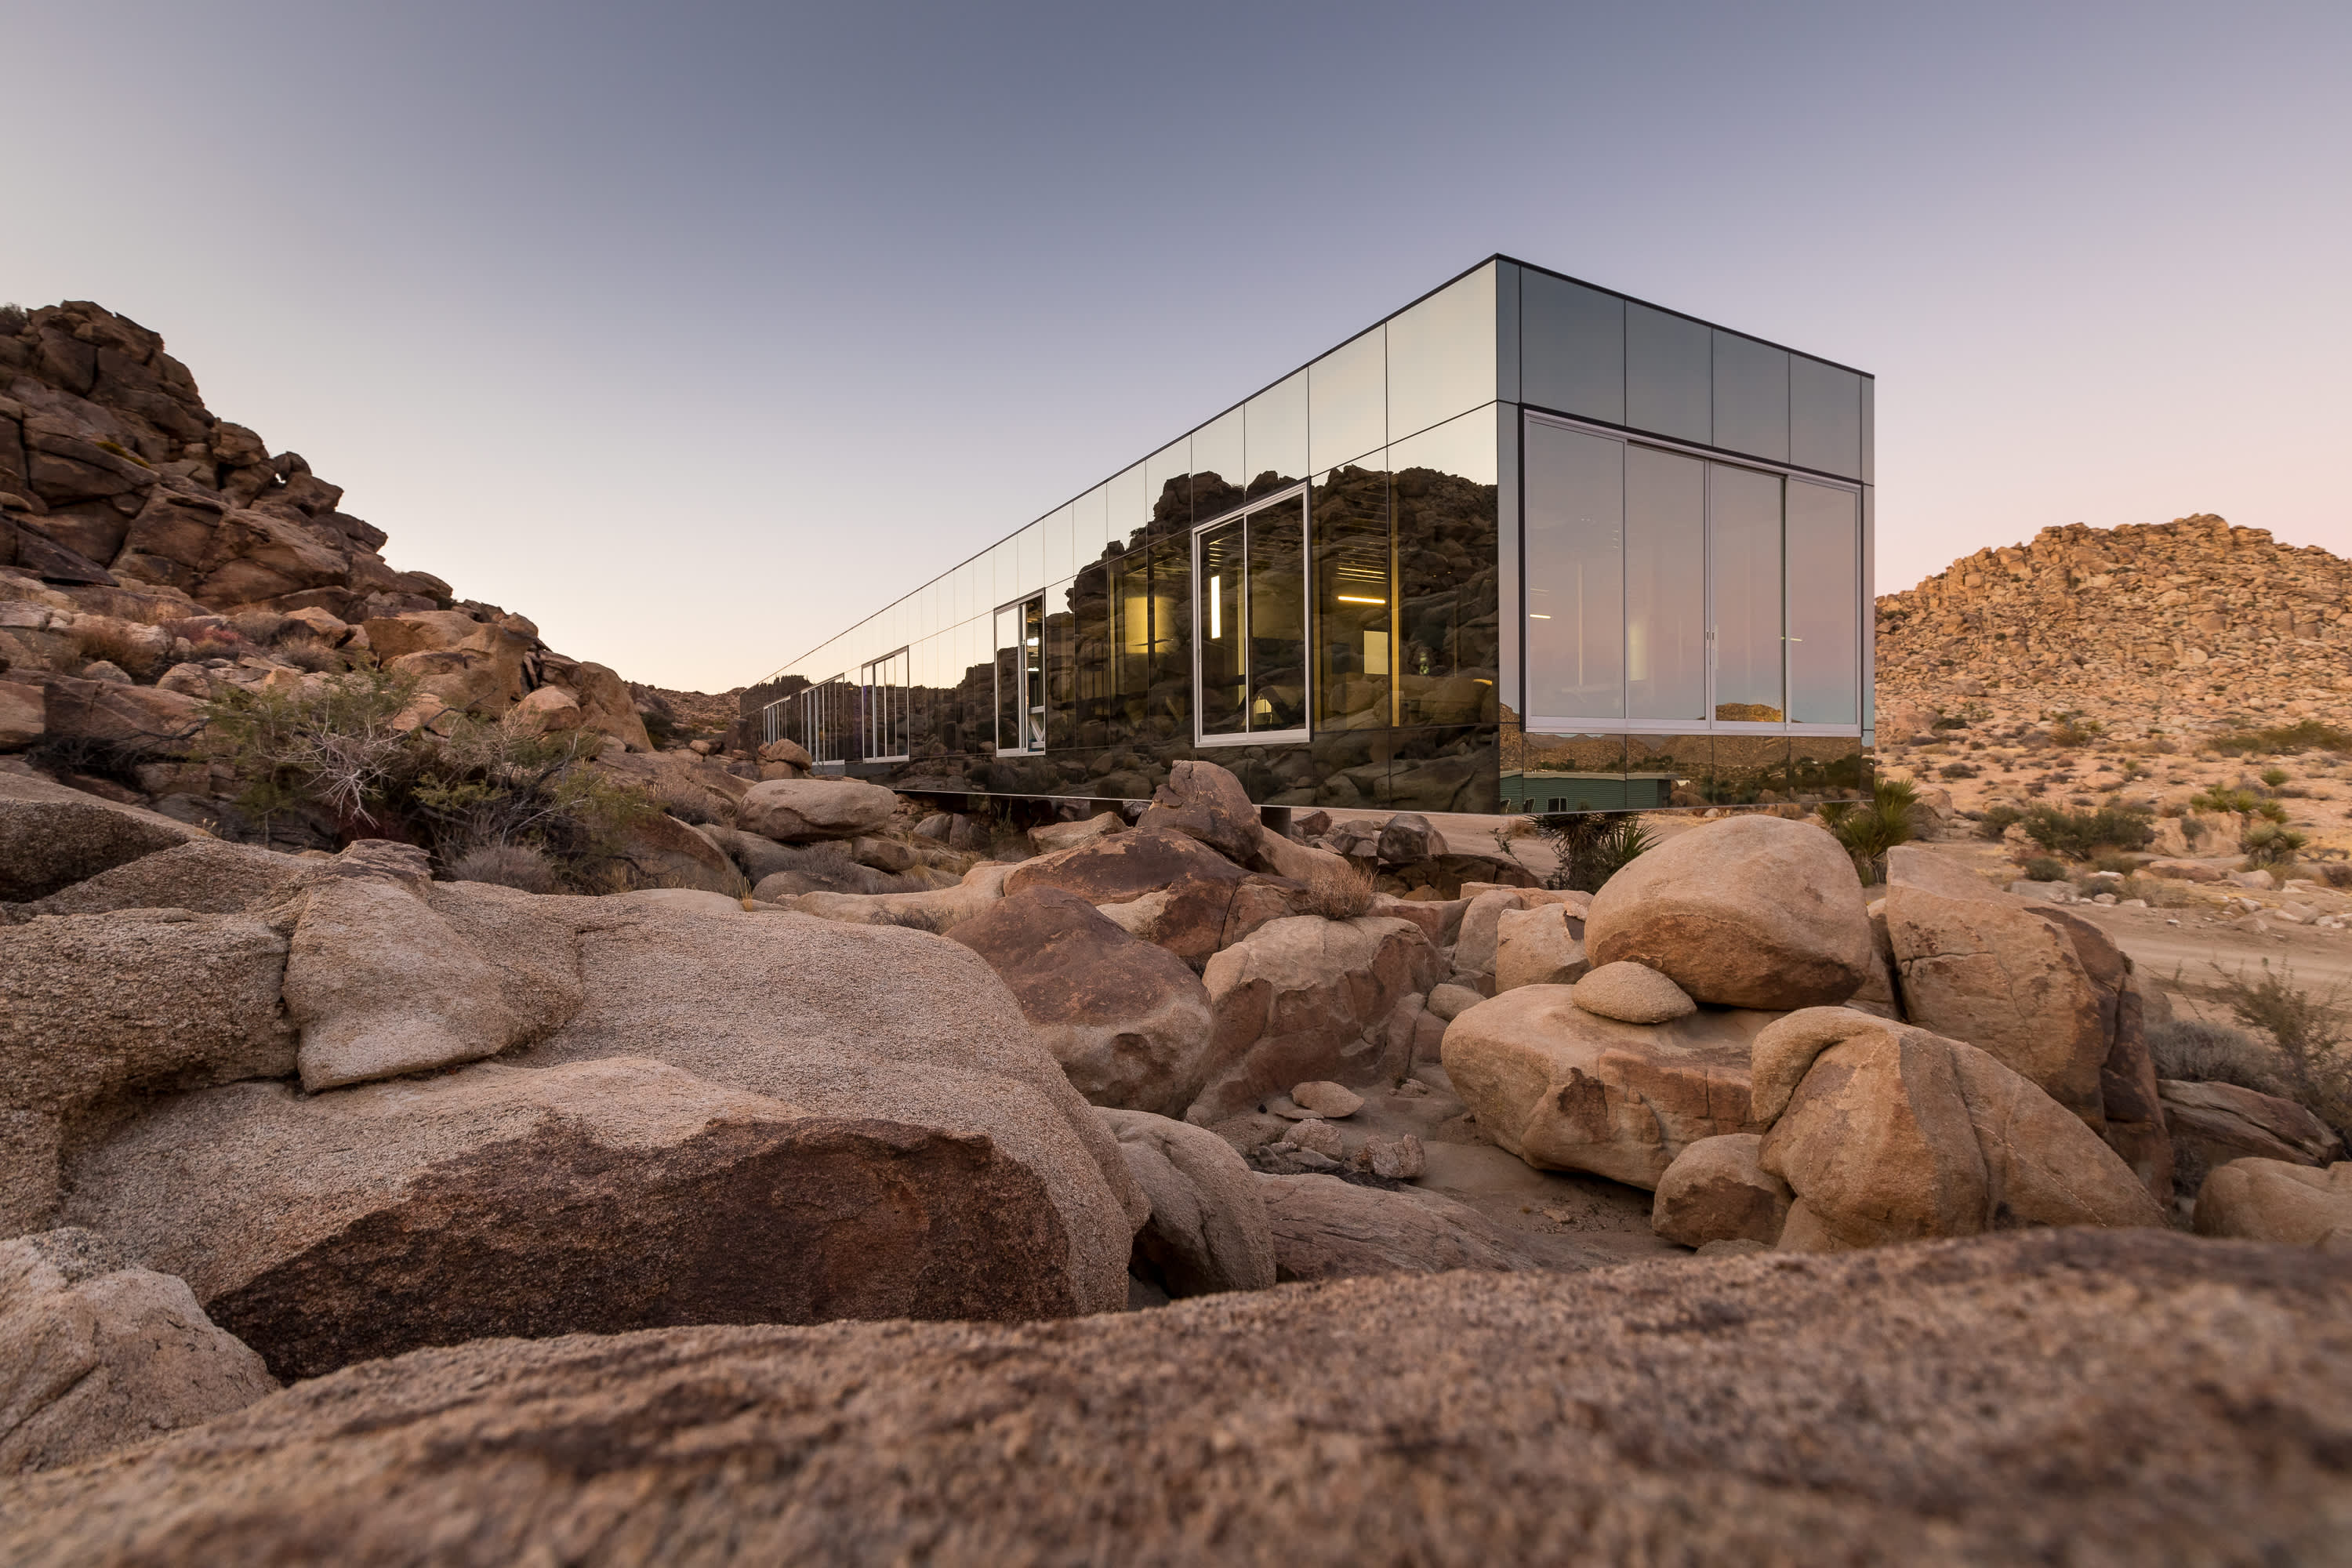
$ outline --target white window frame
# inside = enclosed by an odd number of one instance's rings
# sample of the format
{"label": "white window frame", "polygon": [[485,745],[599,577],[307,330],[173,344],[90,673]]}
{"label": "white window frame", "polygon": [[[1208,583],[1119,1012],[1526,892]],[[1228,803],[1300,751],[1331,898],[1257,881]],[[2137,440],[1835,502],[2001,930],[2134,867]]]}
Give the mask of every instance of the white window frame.
{"label": "white window frame", "polygon": [[[1302,613],[1305,658],[1302,672],[1306,723],[1280,731],[1245,731],[1239,733],[1204,733],[1202,729],[1202,628],[1206,625],[1202,572],[1202,540],[1206,531],[1241,521],[1244,526],[1244,560],[1247,560],[1246,520],[1257,512],[1307,498],[1310,486],[1303,482],[1249,500],[1192,527],[1191,534],[1192,657],[1193,743],[1196,747],[1226,747],[1302,743],[1311,740],[1315,689],[1315,592],[1311,505],[1302,505]],[[1244,572],[1242,586],[1243,642],[1246,655],[1250,613],[1248,575]],[[1394,589],[1391,584],[1391,617]]]}

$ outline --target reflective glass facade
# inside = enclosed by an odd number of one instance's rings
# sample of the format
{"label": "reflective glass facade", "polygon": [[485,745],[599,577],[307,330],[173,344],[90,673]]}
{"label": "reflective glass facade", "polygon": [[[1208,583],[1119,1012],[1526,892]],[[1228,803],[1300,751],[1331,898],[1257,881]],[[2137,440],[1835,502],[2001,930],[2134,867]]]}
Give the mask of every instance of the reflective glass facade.
{"label": "reflective glass facade", "polygon": [[1261,804],[1459,811],[1602,809],[1817,799],[1860,790],[1870,721],[1871,380],[1858,372],[1496,257],[1073,499],[773,674],[746,694],[761,739],[793,738],[824,766],[909,791],[1113,800],[1147,799],[1178,759],[1203,756],[1231,768]]}

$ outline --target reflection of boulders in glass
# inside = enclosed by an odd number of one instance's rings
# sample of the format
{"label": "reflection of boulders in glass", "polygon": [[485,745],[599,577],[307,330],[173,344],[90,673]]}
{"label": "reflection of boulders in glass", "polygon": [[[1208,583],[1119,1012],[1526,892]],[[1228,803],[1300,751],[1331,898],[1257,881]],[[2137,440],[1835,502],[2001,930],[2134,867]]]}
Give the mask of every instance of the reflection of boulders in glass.
{"label": "reflection of boulders in glass", "polygon": [[1497,573],[1496,487],[1432,469],[1416,467],[1397,471],[1392,479],[1400,605],[1399,719],[1403,724],[1493,722],[1497,717],[1496,677],[1499,659]]}

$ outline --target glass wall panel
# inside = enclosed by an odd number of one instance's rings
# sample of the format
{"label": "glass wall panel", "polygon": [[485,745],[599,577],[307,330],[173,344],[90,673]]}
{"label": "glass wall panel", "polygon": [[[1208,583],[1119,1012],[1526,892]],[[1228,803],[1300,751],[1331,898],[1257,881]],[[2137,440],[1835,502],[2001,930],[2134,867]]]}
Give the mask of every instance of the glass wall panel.
{"label": "glass wall panel", "polygon": [[1243,523],[1238,521],[1202,531],[1198,540],[1201,607],[1199,726],[1202,735],[1244,733],[1248,702],[1244,595],[1245,546]]}
{"label": "glass wall panel", "polygon": [[1248,729],[1255,732],[1304,729],[1307,722],[1306,500],[1303,496],[1254,511],[1247,520],[1248,582]]}
{"label": "glass wall panel", "polygon": [[1192,519],[1190,496],[1191,443],[1187,437],[1164,447],[1145,461],[1145,481],[1152,527],[1161,530],[1187,528]]}
{"label": "glass wall panel", "polygon": [[1791,737],[1790,791],[1798,803],[1811,805],[1824,800],[1859,799],[1867,784],[1865,761],[1859,737],[1825,737],[1800,735]]}
{"label": "glass wall panel", "polygon": [[1044,535],[1043,551],[1045,579],[1055,583],[1062,582],[1075,573],[1076,563],[1073,552],[1072,509],[1064,507],[1050,514],[1043,521]]}
{"label": "glass wall panel", "polygon": [[1694,722],[1706,718],[1706,464],[1696,459],[1635,446],[1625,448],[1625,663],[1629,718]]}
{"label": "glass wall panel", "polygon": [[1076,731],[1072,744],[1081,748],[1098,748],[1109,744],[1116,698],[1114,623],[1110,565],[1098,561],[1084,566],[1069,588],[1067,603],[1073,618],[1076,656]]}
{"label": "glass wall panel", "polygon": [[1150,498],[1147,496],[1144,466],[1139,463],[1111,479],[1107,485],[1108,525],[1107,540],[1111,546],[1123,550],[1140,545],[1151,514]]}
{"label": "glass wall panel", "polygon": [[1308,474],[1307,407],[1307,373],[1302,370],[1262,393],[1244,405],[1244,471],[1251,476],[1246,488],[1253,496],[1278,490],[1301,481]]}
{"label": "glass wall panel", "polygon": [[1497,450],[1497,584],[1498,658],[1497,701],[1499,715],[1506,723],[1518,722],[1526,714],[1523,688],[1525,621],[1523,616],[1521,470],[1520,447],[1523,422],[1515,405],[1503,405],[1495,410]]}
{"label": "glass wall panel", "polygon": [[1071,507],[1075,567],[1083,567],[1099,559],[1110,536],[1108,527],[1108,486],[1099,486],[1079,498]]}
{"label": "glass wall panel", "polygon": [[1497,717],[1498,616],[1495,408],[1490,405],[1389,448],[1395,526],[1399,619],[1398,722],[1408,725],[1493,722]]}
{"label": "glass wall panel", "polygon": [[1781,519],[1781,478],[1725,464],[1710,464],[1708,505],[1716,632],[1716,679],[1713,715],[1717,721],[1777,722],[1784,721]]}
{"label": "glass wall panel", "polygon": [[1789,456],[1789,356],[1786,352],[1739,335],[1717,331],[1713,333],[1712,357],[1714,445],[1783,462]]}
{"label": "glass wall panel", "polygon": [[1775,734],[1717,733],[1714,736],[1713,763],[1706,793],[1709,804],[1720,805],[1750,805],[1780,797],[1786,783],[1790,745],[1787,737]]}
{"label": "glass wall panel", "polygon": [[[1866,485],[1874,484],[1874,380],[1867,376],[1861,378],[1861,445],[1860,479]],[[1865,503],[1865,514],[1870,510]]]}
{"label": "glass wall panel", "polygon": [[1192,434],[1192,440],[1193,509],[1195,521],[1204,521],[1223,514],[1240,503],[1247,487],[1244,410],[1235,407]]}
{"label": "glass wall panel", "polygon": [[1861,478],[1862,376],[1799,354],[1790,362],[1790,461],[1797,465],[1849,478]]}
{"label": "glass wall panel", "polygon": [[1517,798],[1505,802],[1505,808],[1540,813],[1627,809],[1625,738],[1621,734],[1528,734],[1522,741],[1520,775],[1514,792]]}
{"label": "glass wall panel", "polygon": [[1491,263],[1406,310],[1387,323],[1387,430],[1392,438],[1422,431],[1494,401],[1496,395],[1496,267]]}
{"label": "glass wall panel", "polygon": [[1626,426],[1676,438],[1705,444],[1712,437],[1710,329],[1703,324],[1629,302],[1626,307]]}
{"label": "glass wall panel", "polygon": [[1705,805],[1707,783],[1712,771],[1714,737],[1706,734],[1685,735],[1632,734],[1626,737],[1626,791],[1629,810]]}
{"label": "glass wall panel", "polygon": [[1151,600],[1147,552],[1138,549],[1112,558],[1109,563],[1113,636],[1110,689],[1108,701],[1106,744],[1119,745],[1139,734],[1150,675],[1151,642]]}
{"label": "glass wall panel", "polygon": [[1180,739],[1189,744],[1193,735],[1192,700],[1192,673],[1190,626],[1192,602],[1191,534],[1186,531],[1156,539],[1149,549],[1150,650],[1143,720],[1139,738],[1160,744]]}
{"label": "glass wall panel", "polygon": [[1318,726],[1334,729],[1381,728],[1391,722],[1392,645],[1388,476],[1383,468],[1349,466],[1323,477],[1312,492],[1313,577],[1317,602],[1315,695]]}
{"label": "glass wall panel", "polygon": [[1386,444],[1385,334],[1377,327],[1318,361],[1308,368],[1308,430],[1310,467],[1318,471],[1362,459]]}
{"label": "glass wall panel", "polygon": [[1047,580],[1045,561],[1045,522],[1034,523],[1015,536],[1013,542],[1014,581],[1010,591],[1020,594],[1032,594],[1043,587]]}
{"label": "glass wall panel", "polygon": [[1526,403],[1611,424],[1625,424],[1625,303],[1620,298],[1529,269],[1521,270],[1521,383]]}
{"label": "glass wall panel", "polygon": [[1787,539],[1790,719],[1798,723],[1854,724],[1859,722],[1860,646],[1860,540],[1857,494],[1850,491],[1791,479],[1787,485]]}
{"label": "glass wall panel", "polygon": [[1499,810],[1497,731],[1493,726],[1407,728],[1392,731],[1383,805],[1391,809],[1426,812],[1492,813]]}
{"label": "glass wall panel", "polygon": [[1531,714],[1557,717],[1621,718],[1624,717],[1623,592],[1624,445],[1530,419],[1525,429],[1528,711]]}

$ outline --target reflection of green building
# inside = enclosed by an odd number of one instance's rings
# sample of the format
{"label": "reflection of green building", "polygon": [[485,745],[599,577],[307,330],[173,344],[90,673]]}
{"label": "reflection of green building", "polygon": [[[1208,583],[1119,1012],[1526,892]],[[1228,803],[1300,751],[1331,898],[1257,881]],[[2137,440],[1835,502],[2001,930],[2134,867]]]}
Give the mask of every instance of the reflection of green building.
{"label": "reflection of green building", "polygon": [[1104,800],[1145,798],[1182,756],[1222,762],[1265,804],[1472,811],[1565,811],[1810,799],[1856,792],[1870,721],[1871,379],[1858,373],[1496,257],[803,655],[751,692],[764,738],[797,739],[824,765],[911,790]]}

